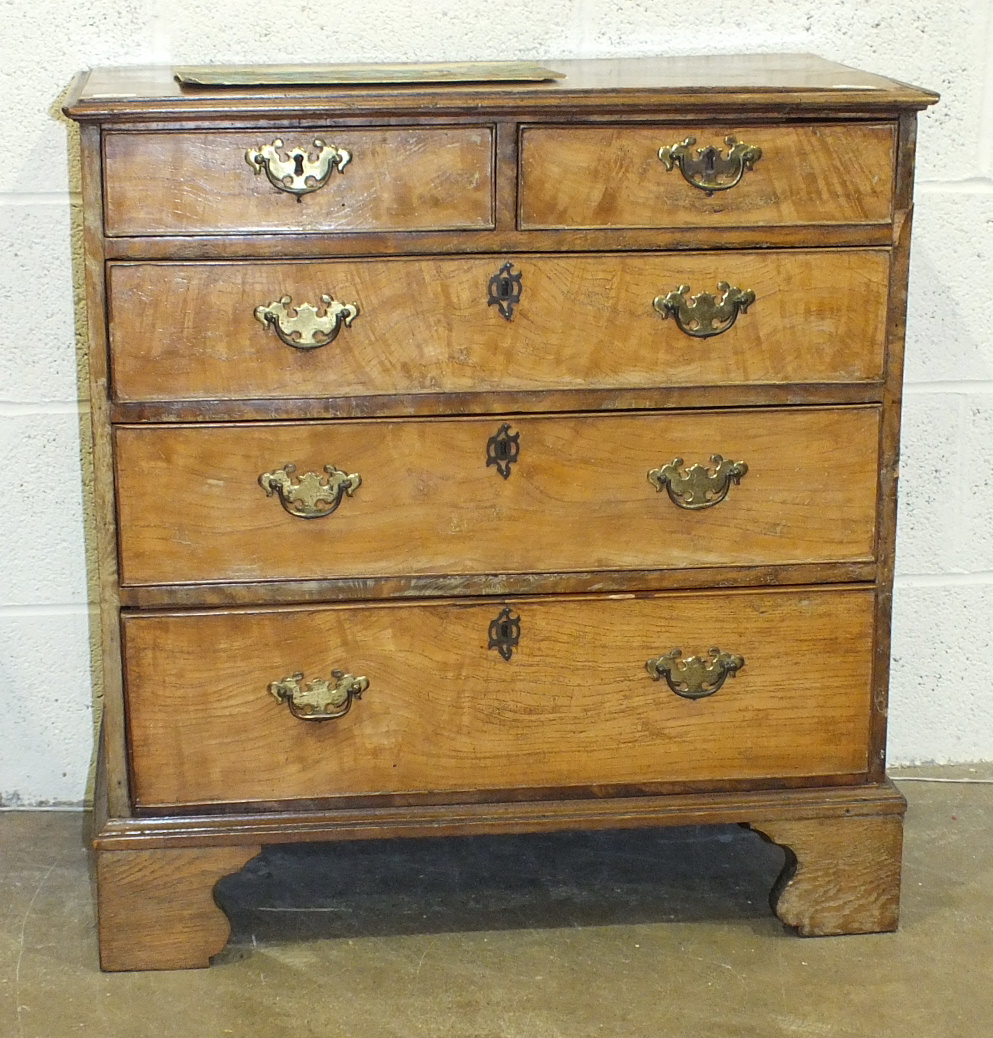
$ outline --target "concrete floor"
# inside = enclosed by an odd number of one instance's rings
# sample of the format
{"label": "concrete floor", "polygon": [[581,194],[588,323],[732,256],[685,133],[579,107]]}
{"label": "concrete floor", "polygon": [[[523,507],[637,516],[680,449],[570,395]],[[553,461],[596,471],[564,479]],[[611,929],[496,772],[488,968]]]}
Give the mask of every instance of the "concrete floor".
{"label": "concrete floor", "polygon": [[[80,813],[0,812],[0,1038],[182,1038],[347,1036],[351,1038],[582,1038],[595,1035],[697,1038],[825,1038],[989,1038],[993,1033],[993,785],[907,782],[902,787],[909,800],[901,931],[895,934],[804,940],[786,932],[768,910],[767,895],[783,854],[739,827],[274,848],[220,885],[218,896],[233,920],[233,940],[208,971],[107,975],[98,970],[93,897]],[[993,779],[993,765],[904,771],[910,775]]]}

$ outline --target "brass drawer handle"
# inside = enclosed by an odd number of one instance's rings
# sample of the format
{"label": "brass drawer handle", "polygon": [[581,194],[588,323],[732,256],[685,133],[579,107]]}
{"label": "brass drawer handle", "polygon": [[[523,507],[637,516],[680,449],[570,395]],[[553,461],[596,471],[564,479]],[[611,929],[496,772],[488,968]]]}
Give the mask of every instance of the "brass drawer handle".
{"label": "brass drawer handle", "polygon": [[342,324],[349,327],[360,311],[355,304],[337,302],[329,295],[325,294],[320,297],[325,311],[306,302],[293,306],[291,296],[285,295],[278,300],[255,308],[254,317],[265,326],[272,327],[282,342],[297,349],[308,350],[324,346],[336,339]]}
{"label": "brass drawer handle", "polygon": [[678,166],[683,177],[688,183],[711,196],[714,192],[727,190],[737,185],[746,171],[753,169],[754,164],[762,158],[762,148],[741,143],[733,136],[726,136],[725,143],[730,149],[726,158],[721,149],[712,145],[697,149],[694,156],[693,147],[696,143],[696,137],[688,137],[679,144],[660,147],[658,156],[668,172]]}
{"label": "brass drawer handle", "polygon": [[748,289],[743,290],[721,281],[718,285],[718,295],[703,292],[689,298],[690,285],[680,285],[678,289],[653,300],[654,309],[664,318],[673,317],[680,330],[691,337],[708,338],[721,334],[733,326],[739,314],[743,314],[755,300],[755,293]]}
{"label": "brass drawer handle", "polygon": [[277,137],[272,143],[246,152],[246,160],[257,175],[264,172],[270,182],[276,189],[296,196],[298,202],[302,201],[302,196],[324,187],[335,169],[341,172],[351,159],[351,154],[347,151],[325,143],[321,138],[314,138],[312,151],[298,147],[287,149],[282,155],[283,140]]}
{"label": "brass drawer handle", "polygon": [[296,470],[294,465],[288,463],[281,469],[259,475],[259,483],[268,497],[277,493],[284,509],[293,516],[306,519],[320,518],[331,514],[338,508],[344,495],[351,497],[362,482],[359,473],[347,474],[330,464],[323,467],[328,478],[324,480],[316,472],[307,472],[295,483],[292,477]]}
{"label": "brass drawer handle", "polygon": [[683,659],[681,648],[675,648],[669,653],[646,661],[646,668],[655,681],[664,678],[670,689],[680,697],[697,700],[715,694],[722,686],[728,676],[734,677],[746,664],[742,656],[725,652],[717,648],[711,648],[708,653],[709,659],[695,656]]}
{"label": "brass drawer handle", "polygon": [[747,463],[725,460],[720,454],[714,454],[710,460],[716,468],[712,470],[697,463],[683,470],[683,459],[678,457],[671,462],[659,468],[650,470],[646,476],[659,492],[665,489],[673,503],[682,509],[697,510],[714,506],[724,500],[732,484],[738,485],[748,470]]}
{"label": "brass drawer handle", "polygon": [[303,684],[303,673],[297,673],[269,685],[269,691],[278,702],[286,702],[291,714],[298,719],[308,721],[324,721],[341,717],[349,712],[353,699],[359,699],[369,685],[368,678],[357,677],[339,670],[332,670],[333,682],[318,677]]}

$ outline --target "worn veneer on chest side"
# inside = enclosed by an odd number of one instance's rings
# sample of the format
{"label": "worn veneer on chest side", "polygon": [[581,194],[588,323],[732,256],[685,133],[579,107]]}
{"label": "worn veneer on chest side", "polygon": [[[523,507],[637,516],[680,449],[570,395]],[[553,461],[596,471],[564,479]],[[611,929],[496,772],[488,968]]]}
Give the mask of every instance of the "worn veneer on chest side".
{"label": "worn veneer on chest side", "polygon": [[877,600],[873,719],[870,780],[881,781],[885,778],[886,744],[892,614],[892,590],[894,577],[905,337],[913,205],[913,189],[917,131],[917,112],[906,112],[900,115],[895,186],[894,248],[891,269],[886,341],[886,378],[883,390],[883,419],[880,430],[877,518],[878,523],[877,546],[881,565],[877,578]]}
{"label": "worn veneer on chest side", "polygon": [[80,126],[81,183],[83,204],[84,264],[88,349],[89,407],[93,452],[93,525],[90,532],[92,554],[96,557],[99,598],[100,651],[99,660],[103,695],[100,742],[101,770],[99,789],[105,792],[107,813],[112,817],[127,817],[132,812],[128,781],[124,696],[120,648],[119,593],[114,462],[110,408],[110,371],[106,300],[101,147],[100,126],[85,124]]}

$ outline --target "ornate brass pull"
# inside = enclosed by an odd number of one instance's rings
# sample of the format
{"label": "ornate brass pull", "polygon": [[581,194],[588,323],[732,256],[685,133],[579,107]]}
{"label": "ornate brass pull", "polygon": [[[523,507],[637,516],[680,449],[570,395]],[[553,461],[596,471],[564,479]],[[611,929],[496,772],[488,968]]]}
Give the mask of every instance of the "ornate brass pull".
{"label": "ornate brass pull", "polygon": [[727,190],[737,185],[746,171],[753,169],[754,165],[762,156],[761,148],[740,143],[732,136],[726,136],[725,141],[729,148],[728,157],[724,157],[720,148],[711,145],[697,150],[695,157],[692,149],[697,139],[689,136],[680,144],[660,147],[658,156],[668,172],[678,166],[683,177],[688,183],[711,196],[716,191]]}
{"label": "ornate brass pull", "polygon": [[693,656],[683,660],[681,648],[676,648],[667,654],[646,661],[646,668],[655,681],[663,678],[674,693],[684,698],[699,699],[715,694],[722,686],[728,676],[734,677],[745,664],[744,657],[713,648],[708,651],[709,659]]}
{"label": "ornate brass pull", "polygon": [[690,285],[680,285],[677,290],[655,298],[652,305],[663,318],[673,317],[680,330],[691,337],[708,338],[721,334],[731,328],[740,313],[744,313],[755,300],[754,291],[738,289],[725,282],[718,282],[718,296],[703,292],[689,298]]}
{"label": "ornate brass pull", "polygon": [[315,678],[302,685],[303,673],[297,673],[269,685],[269,691],[278,702],[286,702],[291,714],[296,718],[307,721],[324,721],[341,717],[348,712],[354,699],[359,699],[369,685],[368,678],[356,677],[339,670],[332,670],[333,682],[320,678]]}
{"label": "ornate brass pull", "polygon": [[259,322],[274,329],[282,342],[289,346],[304,350],[314,349],[328,344],[336,338],[342,325],[349,326],[359,313],[357,305],[337,302],[329,295],[320,296],[325,312],[306,302],[293,307],[291,297],[287,295],[272,303],[254,308],[254,315]]}
{"label": "ornate brass pull", "polygon": [[713,471],[699,464],[692,465],[688,470],[681,471],[684,459],[677,457],[670,463],[648,472],[648,478],[658,491],[666,490],[670,498],[678,507],[690,510],[697,510],[713,506],[724,500],[732,484],[738,485],[749,469],[746,463],[725,460],[720,454],[714,454],[710,459],[715,467]]}
{"label": "ornate brass pull", "polygon": [[259,483],[268,497],[277,492],[284,509],[293,516],[306,519],[320,518],[332,514],[338,507],[344,495],[351,497],[362,482],[359,473],[347,474],[330,464],[323,467],[328,477],[325,482],[316,472],[307,472],[296,482],[291,478],[297,469],[294,465],[287,463],[282,469],[260,474]]}
{"label": "ornate brass pull", "polygon": [[324,187],[335,168],[341,173],[351,159],[351,155],[348,151],[326,144],[321,138],[315,138],[313,142],[314,154],[308,149],[298,148],[287,149],[284,156],[280,152],[283,147],[283,139],[275,138],[272,144],[246,151],[246,160],[257,175],[264,172],[272,185],[278,190],[295,195],[298,202],[302,201],[302,196]]}

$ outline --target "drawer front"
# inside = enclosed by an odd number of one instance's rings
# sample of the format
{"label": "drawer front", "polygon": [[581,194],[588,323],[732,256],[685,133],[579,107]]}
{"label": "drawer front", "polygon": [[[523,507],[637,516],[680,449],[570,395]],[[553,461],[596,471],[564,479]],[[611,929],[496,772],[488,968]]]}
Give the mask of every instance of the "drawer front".
{"label": "drawer front", "polygon": [[[413,128],[332,131],[254,130],[218,133],[109,133],[104,137],[106,233],[111,236],[276,231],[292,232],[475,229],[493,227],[493,144],[491,127]],[[287,147],[311,150],[316,137],[348,153],[349,158],[340,171],[334,164],[322,187],[302,196],[276,188],[265,173],[255,173],[245,154],[271,144],[279,136]]]}
{"label": "drawer front", "polygon": [[[889,271],[889,250],[843,250],[749,252],[452,257],[292,263],[126,263],[109,266],[113,390],[117,401],[330,397],[387,394],[715,385],[866,382],[882,378]],[[508,262],[506,293],[520,297],[499,306],[500,284],[490,285]],[[754,297],[723,297],[721,282]]]}
{"label": "drawer front", "polygon": [[[780,226],[804,224],[876,224],[890,221],[895,163],[895,129],[889,124],[821,124],[791,126],[684,126],[525,127],[521,135],[520,223],[523,228],[635,228]],[[761,157],[745,170],[736,185],[708,192],[686,180],[677,161],[668,171],[658,152],[695,137],[691,152],[712,146],[720,150],[720,159],[731,160],[728,138],[761,149]],[[701,176],[705,183],[731,183],[735,174],[731,171],[711,179]]]}
{"label": "drawer front", "polygon": [[[634,784],[860,774],[866,770],[872,665],[873,593],[866,588],[528,600],[125,616],[123,627],[134,794],[141,807],[286,800],[366,794],[476,791]],[[519,639],[505,658],[491,643],[492,624],[507,608]],[[333,717],[305,720],[308,708]],[[655,659],[655,680],[645,664]],[[677,667],[696,657],[684,674]]]}
{"label": "drawer front", "polygon": [[[868,560],[874,553],[879,409],[868,406],[658,414],[353,421],[230,425],[124,426],[116,430],[121,572],[125,585],[428,574],[550,572]],[[306,509],[325,515],[308,519]]]}

